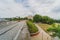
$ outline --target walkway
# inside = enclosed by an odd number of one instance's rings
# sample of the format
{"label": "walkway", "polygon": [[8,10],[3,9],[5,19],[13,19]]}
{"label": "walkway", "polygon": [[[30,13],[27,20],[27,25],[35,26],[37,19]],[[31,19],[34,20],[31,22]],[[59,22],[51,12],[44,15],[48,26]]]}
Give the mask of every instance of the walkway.
{"label": "walkway", "polygon": [[25,21],[20,21],[22,22],[17,22],[17,23],[6,27],[0,30],[0,40],[30,40],[29,37],[30,37],[29,33],[27,29],[28,29]]}
{"label": "walkway", "polygon": [[31,40],[52,40],[51,36],[50,36],[41,28],[36,24],[36,25],[38,28],[40,33],[36,36],[31,37]]}

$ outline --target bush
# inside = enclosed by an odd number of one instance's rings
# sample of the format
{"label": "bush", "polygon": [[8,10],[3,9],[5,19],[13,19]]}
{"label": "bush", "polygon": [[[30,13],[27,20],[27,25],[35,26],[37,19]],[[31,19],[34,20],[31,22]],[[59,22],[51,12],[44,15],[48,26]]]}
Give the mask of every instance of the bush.
{"label": "bush", "polygon": [[51,33],[52,33],[52,35],[50,34],[52,37],[56,37],[56,36],[60,38],[60,25],[53,24],[52,27],[48,28],[47,31]]}
{"label": "bush", "polygon": [[27,19],[32,22],[34,21],[31,19]]}
{"label": "bush", "polygon": [[36,24],[32,24],[34,23],[30,21],[27,21],[28,29],[30,33],[35,33],[39,30],[38,29],[35,25]]}

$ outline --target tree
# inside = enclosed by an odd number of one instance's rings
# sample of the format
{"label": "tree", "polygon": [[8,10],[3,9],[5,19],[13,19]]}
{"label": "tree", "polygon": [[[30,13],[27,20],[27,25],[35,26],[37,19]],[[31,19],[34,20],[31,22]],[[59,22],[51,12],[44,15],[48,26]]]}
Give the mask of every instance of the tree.
{"label": "tree", "polygon": [[7,20],[12,21],[12,18],[4,18]]}
{"label": "tree", "polygon": [[42,21],[43,23],[52,24],[54,23],[54,20],[51,18],[47,16],[43,16],[42,19]]}
{"label": "tree", "polygon": [[55,18],[55,22],[60,23],[60,19],[56,20]]}
{"label": "tree", "polygon": [[20,20],[22,18],[18,17],[17,20]]}
{"label": "tree", "polygon": [[33,17],[34,22],[38,22],[42,21],[42,16],[41,16],[37,14]]}
{"label": "tree", "polygon": [[26,17],[22,18],[25,20],[28,20],[28,18]]}
{"label": "tree", "polygon": [[36,14],[33,18],[34,22],[40,22],[44,23],[51,24],[55,23],[55,20],[47,16],[43,16]]}
{"label": "tree", "polygon": [[14,21],[16,21],[18,19],[14,17],[14,18],[11,19]]}
{"label": "tree", "polygon": [[42,22],[47,23],[49,22],[49,17],[47,16],[43,16],[42,18]]}

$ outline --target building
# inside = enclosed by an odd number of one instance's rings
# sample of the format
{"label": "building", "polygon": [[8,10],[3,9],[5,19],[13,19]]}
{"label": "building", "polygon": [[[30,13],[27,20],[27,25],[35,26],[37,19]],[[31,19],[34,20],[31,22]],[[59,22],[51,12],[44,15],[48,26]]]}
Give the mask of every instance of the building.
{"label": "building", "polygon": [[0,21],[8,21],[4,18],[0,18]]}
{"label": "building", "polygon": [[29,19],[33,19],[33,17],[34,16],[30,15],[26,17]]}

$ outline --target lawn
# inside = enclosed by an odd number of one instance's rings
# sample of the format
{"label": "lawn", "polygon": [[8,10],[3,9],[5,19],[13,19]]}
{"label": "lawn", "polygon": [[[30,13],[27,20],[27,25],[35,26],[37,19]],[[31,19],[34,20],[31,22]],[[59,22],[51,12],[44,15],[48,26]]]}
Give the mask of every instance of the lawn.
{"label": "lawn", "polygon": [[47,32],[47,28],[48,28],[52,25],[41,23],[37,23],[43,30]]}

